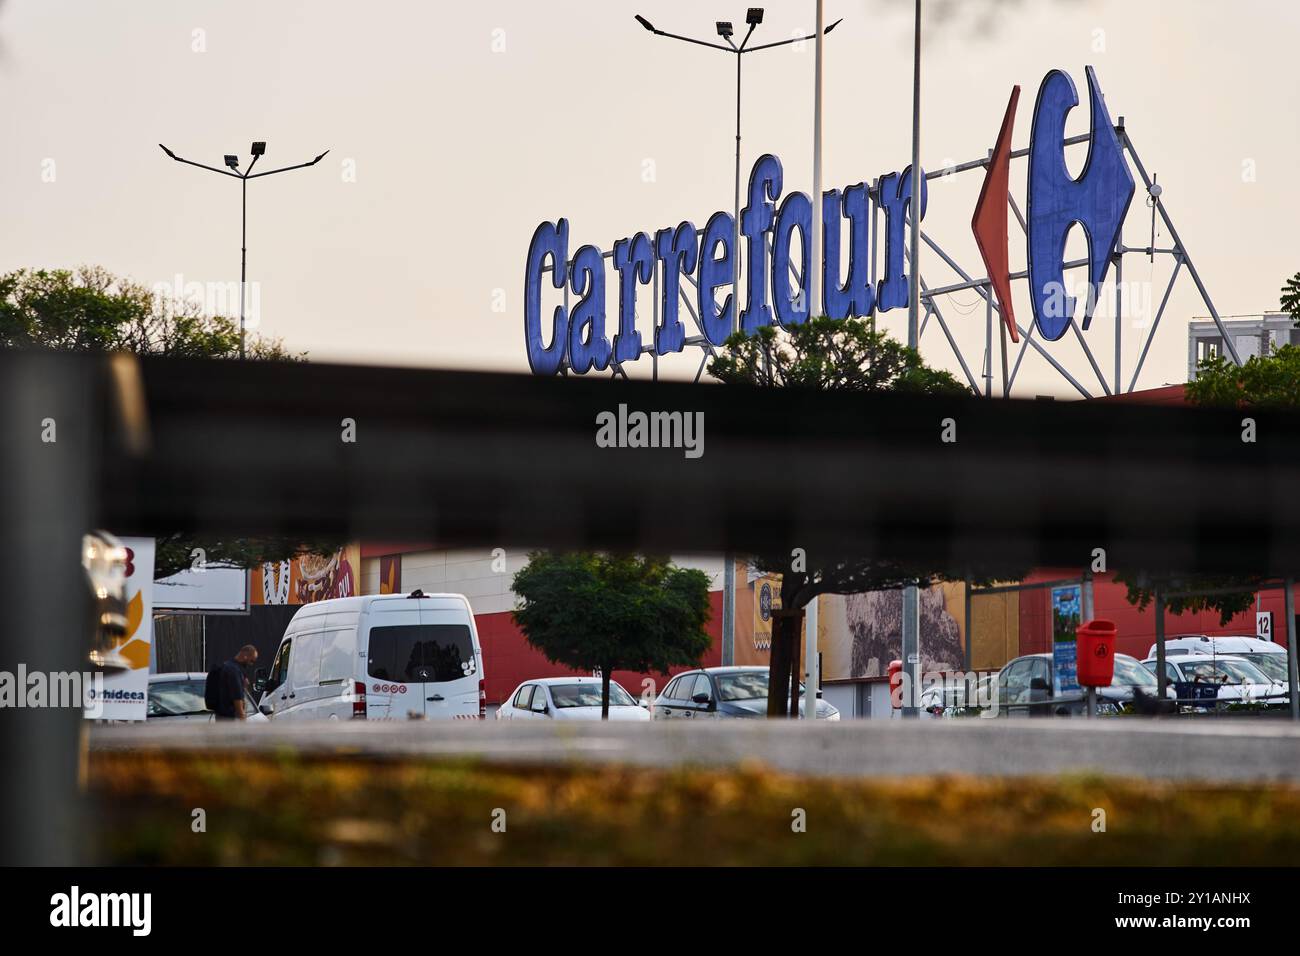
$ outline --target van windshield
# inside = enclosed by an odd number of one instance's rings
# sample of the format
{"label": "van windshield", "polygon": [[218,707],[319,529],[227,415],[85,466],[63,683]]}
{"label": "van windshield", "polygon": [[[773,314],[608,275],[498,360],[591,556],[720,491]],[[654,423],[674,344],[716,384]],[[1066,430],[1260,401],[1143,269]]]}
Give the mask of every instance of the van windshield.
{"label": "van windshield", "polygon": [[373,627],[370,632],[369,645],[368,673],[372,678],[413,683],[443,682],[461,679],[475,674],[477,670],[469,626],[461,624],[422,624]]}

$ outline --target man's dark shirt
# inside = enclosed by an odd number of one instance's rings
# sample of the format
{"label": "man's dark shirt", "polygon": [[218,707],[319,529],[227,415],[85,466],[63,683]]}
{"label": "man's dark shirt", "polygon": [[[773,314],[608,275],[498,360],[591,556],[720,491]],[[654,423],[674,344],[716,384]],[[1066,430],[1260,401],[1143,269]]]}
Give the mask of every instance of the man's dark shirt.
{"label": "man's dark shirt", "polygon": [[236,719],[238,715],[234,704],[244,698],[244,676],[242,667],[233,660],[228,660],[210,674],[209,679],[216,679],[217,698],[216,715],[219,719]]}

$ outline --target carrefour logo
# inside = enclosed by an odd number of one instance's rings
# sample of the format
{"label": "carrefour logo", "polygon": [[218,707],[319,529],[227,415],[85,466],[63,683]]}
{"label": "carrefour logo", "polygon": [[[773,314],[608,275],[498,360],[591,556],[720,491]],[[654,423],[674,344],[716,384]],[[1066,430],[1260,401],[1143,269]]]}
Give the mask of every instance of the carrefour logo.
{"label": "carrefour logo", "polygon": [[[565,367],[579,373],[634,361],[649,351],[660,356],[681,351],[688,344],[722,345],[735,323],[746,334],[768,325],[795,326],[809,319],[807,291],[815,204],[805,192],[786,192],[782,163],[775,155],[764,154],[752,166],[739,225],[728,211],[714,212],[700,229],[690,220],[615,240],[609,252],[594,244],[582,244],[570,256],[571,230],[567,219],[543,222],[535,230],[526,256],[524,330],[529,365],[535,374],[553,374]],[[1078,178],[1069,175],[1064,156],[1066,116],[1080,101],[1069,75],[1054,69],[1042,81],[1032,118],[1027,189],[1027,272],[1035,326],[1046,340],[1059,340],[1077,316],[1087,330],[1135,187],[1092,66],[1086,68],[1091,120],[1087,163]],[[907,224],[913,204],[911,167],[823,193],[817,213],[824,238],[821,271],[825,315],[838,319],[882,313],[908,305],[909,279],[904,254]],[[1019,341],[1011,297],[1008,246],[1008,179],[1019,87],[1014,87],[987,167],[985,181],[972,218],[972,229],[1001,314],[1013,341]],[[1088,291],[1081,311],[1064,282],[1066,235],[1077,222],[1088,242]],[[643,286],[657,287],[657,319],[653,330],[638,328],[636,317]],[[546,323],[542,307],[543,284],[563,292],[564,303],[553,307]],[[737,286],[736,242],[743,244],[747,273]],[[606,314],[607,289],[616,293],[617,316],[611,328]],[[918,218],[924,222],[929,196],[922,174]],[[680,310],[684,303],[699,334],[690,340]],[[874,220],[883,213],[877,257]],[[847,268],[841,272],[841,244],[848,242]],[[879,259],[880,277],[872,282],[872,264]]]}

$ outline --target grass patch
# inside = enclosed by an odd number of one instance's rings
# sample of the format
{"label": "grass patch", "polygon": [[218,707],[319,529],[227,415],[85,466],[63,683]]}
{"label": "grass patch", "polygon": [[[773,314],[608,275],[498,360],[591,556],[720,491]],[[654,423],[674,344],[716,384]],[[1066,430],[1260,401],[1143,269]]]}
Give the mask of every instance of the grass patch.
{"label": "grass patch", "polygon": [[[1293,865],[1300,860],[1300,788],[1174,784],[1087,775],[1006,779],[943,777],[884,781],[795,777],[751,765],[731,769],[525,767],[442,759],[373,760],[349,757],[247,756],[221,754],[100,752],[90,756],[90,792],[103,838],[99,858],[109,864],[214,865],[701,865]],[[192,832],[193,809],[206,811],[206,833]],[[1105,810],[1106,832],[1094,832],[1094,810]],[[505,833],[493,832],[497,811],[504,811]],[[806,832],[793,832],[798,809],[804,813]]]}

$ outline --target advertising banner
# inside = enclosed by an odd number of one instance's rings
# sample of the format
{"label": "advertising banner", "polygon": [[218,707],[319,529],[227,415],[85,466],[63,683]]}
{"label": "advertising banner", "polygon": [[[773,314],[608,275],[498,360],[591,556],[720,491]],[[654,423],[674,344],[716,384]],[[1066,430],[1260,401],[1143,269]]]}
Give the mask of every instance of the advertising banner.
{"label": "advertising banner", "polygon": [[781,608],[781,577],[777,575],[765,575],[753,581],[753,646],[756,651],[770,651],[773,625],[773,612]]}
{"label": "advertising banner", "polygon": [[129,668],[107,674],[104,679],[102,694],[98,698],[93,686],[87,690],[86,716],[93,719],[114,720],[144,720],[146,716],[149,668],[153,631],[153,587],[155,542],[153,538],[122,538],[122,543],[127,550],[125,597],[127,608],[127,631],[118,644],[118,651],[129,663]]}
{"label": "advertising banner", "polygon": [[1081,688],[1077,681],[1077,630],[1081,623],[1081,585],[1071,585],[1051,589],[1052,620],[1052,643],[1054,695],[1080,693]]}
{"label": "advertising banner", "polygon": [[358,575],[361,562],[360,543],[352,543],[330,555],[305,554],[288,561],[265,564],[251,571],[250,593],[252,605],[301,605],[327,599],[356,596],[360,593]]}

